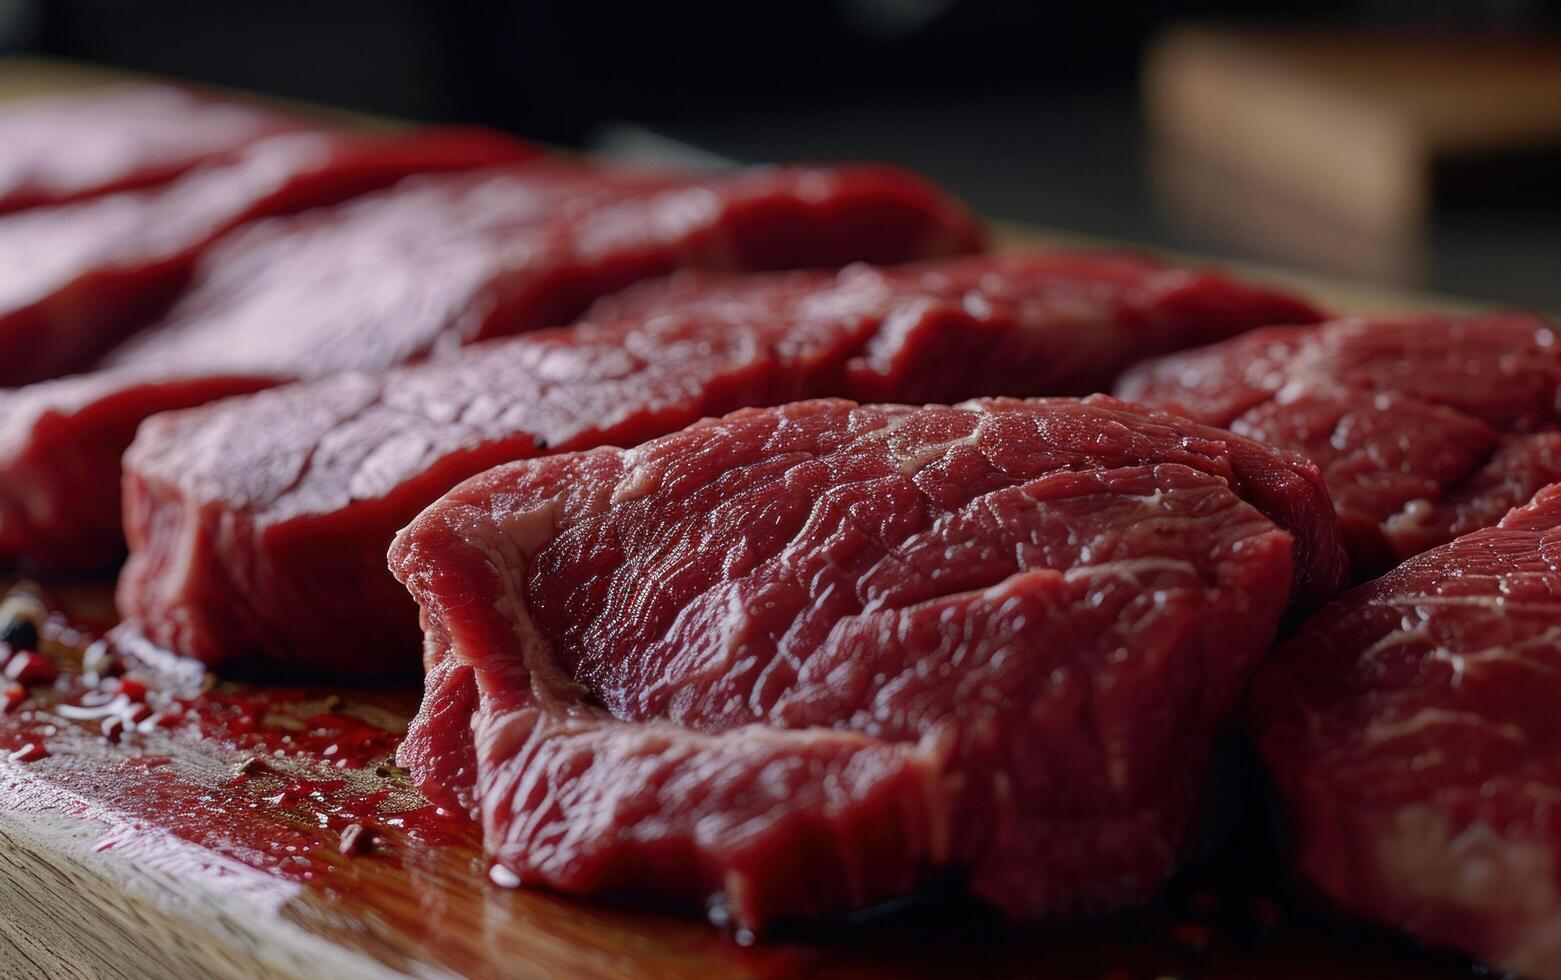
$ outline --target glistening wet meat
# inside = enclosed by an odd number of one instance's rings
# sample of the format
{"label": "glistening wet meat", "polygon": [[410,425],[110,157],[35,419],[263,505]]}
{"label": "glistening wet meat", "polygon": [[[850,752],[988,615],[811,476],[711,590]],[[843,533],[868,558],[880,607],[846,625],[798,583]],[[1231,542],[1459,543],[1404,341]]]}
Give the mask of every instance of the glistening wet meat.
{"label": "glistening wet meat", "polygon": [[226,159],[262,137],[320,127],[257,106],[202,96],[171,85],[127,83],[74,93],[11,101],[0,109],[0,213],[159,184],[172,179],[202,164]]}
{"label": "glistening wet meat", "polygon": [[627,291],[599,304],[592,316],[622,322],[668,316],[720,324],[755,323],[780,331],[790,323],[816,325],[862,317],[875,323],[871,338],[842,366],[841,391],[859,400],[888,400],[912,403],[956,400],[975,395],[1012,394],[1085,395],[1107,388],[1127,366],[1144,358],[1227,339],[1259,326],[1314,322],[1321,317],[1314,306],[1287,293],[1237,281],[1215,270],[1177,265],[1134,254],[1084,251],[1004,255],[891,270],[851,269],[840,276],[762,280],[743,277],[685,276]]}
{"label": "glistening wet meat", "polygon": [[534,157],[538,151],[528,144],[481,130],[430,130],[395,136],[326,132],[286,133],[253,143],[237,154],[153,187],[0,215],[0,385],[19,385],[86,369],[114,345],[149,322],[175,296],[206,249],[245,221],[336,201],[392,183],[412,173],[469,169]]}
{"label": "glistening wet meat", "polygon": [[1260,670],[1249,713],[1258,744],[1285,800],[1302,873],[1347,911],[1411,933],[1431,946],[1456,948],[1518,975],[1561,978],[1561,826],[1557,820],[1561,787],[1561,524],[1561,485],[1552,485],[1492,526],[1423,553],[1324,608]]}
{"label": "glistening wet meat", "polygon": [[1318,327],[1263,330],[1205,349],[1173,355],[1135,368],[1116,388],[1118,396],[1171,410],[1307,456],[1320,465],[1349,537],[1358,576],[1365,578],[1425,549],[1493,523],[1545,485],[1561,478],[1561,351],[1554,325],[1539,316],[1513,313],[1471,318],[1420,316],[1339,319]]}
{"label": "glistening wet meat", "polygon": [[628,451],[606,449],[509,464],[467,481],[427,510],[395,540],[390,565],[420,603],[427,640],[425,701],[400,755],[431,799],[474,815],[503,879],[581,894],[635,895],[705,908],[714,920],[755,931],[778,920],[829,916],[910,890],[929,876],[957,874],[975,894],[1019,921],[1059,921],[1115,910],[1149,897],[1175,868],[1193,830],[1214,729],[1231,713],[1294,592],[1306,600],[1338,586],[1345,569],[1338,527],[1314,467],[1229,434],[1099,396],[1086,400],[996,400],[925,409],[815,400],[710,420]]}
{"label": "glistening wet meat", "polygon": [[91,372],[0,395],[0,557],[52,569],[94,568],[122,554],[118,463],[141,421],[151,415],[290,381],[447,355],[466,343],[572,321],[597,296],[685,265],[744,269],[877,259],[895,261],[979,248],[980,229],[962,207],[911,174],[884,167],[756,168],[723,175],[660,174],[579,164],[534,162],[520,167],[421,177],[341,205],[257,223],[220,242],[204,257],[186,294],[155,323],[105,356]]}
{"label": "glistening wet meat", "polygon": [[[126,526],[131,552],[117,596],[129,626],[169,649],[216,664],[252,657],[317,670],[356,673],[406,669],[414,664],[419,641],[414,607],[384,568],[383,556],[395,531],[455,483],[494,464],[554,452],[634,443],[745,405],[766,405],[819,395],[947,401],[979,394],[1076,391],[1108,376],[1136,350],[1170,346],[1310,311],[1294,300],[1217,277],[1136,258],[1042,254],[751,277],[692,275],[606,301],[586,326],[476,346],[444,362],[323,380],[148,420],[126,458]],[[32,459],[74,458],[42,444]],[[53,485],[28,474],[29,486]]]}

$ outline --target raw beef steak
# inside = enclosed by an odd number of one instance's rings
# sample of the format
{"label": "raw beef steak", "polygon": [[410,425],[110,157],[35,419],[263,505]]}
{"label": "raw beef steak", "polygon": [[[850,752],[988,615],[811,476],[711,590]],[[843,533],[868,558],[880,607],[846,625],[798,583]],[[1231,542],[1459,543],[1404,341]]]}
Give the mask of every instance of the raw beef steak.
{"label": "raw beef steak", "polygon": [[1422,550],[1497,521],[1510,508],[1529,499],[1541,486],[1561,479],[1561,345],[1553,324],[1537,316],[1513,313],[1466,319],[1426,316],[1339,319],[1315,329],[1287,328],[1260,331],[1205,349],[1174,355],[1134,368],[1115,389],[1120,397],[1165,408],[1307,456],[1319,463],[1345,527],[1358,577],[1364,578]]}
{"label": "raw beef steak", "polygon": [[1085,251],[1017,254],[892,269],[853,268],[839,275],[763,280],[749,278],[688,275],[626,291],[598,305],[593,316],[626,322],[668,315],[711,323],[822,324],[859,316],[877,324],[874,334],[845,365],[839,393],[860,400],[887,400],[916,403],[957,400],[977,395],[1083,395],[1103,390],[1133,361],[1229,338],[1258,326],[1316,322],[1319,311],[1291,295],[1233,281],[1223,274],[1129,254]]}
{"label": "raw beef steak", "polygon": [[1455,948],[1525,977],[1561,978],[1561,699],[1561,485],[1554,484],[1492,526],[1421,554],[1329,605],[1263,667],[1255,684],[1250,710],[1252,727],[1288,810],[1303,873],[1346,910],[1411,933],[1432,946]]}
{"label": "raw beef steak", "polygon": [[[592,299],[629,283],[683,265],[761,267],[870,259],[900,260],[978,248],[981,231],[963,208],[914,176],[884,167],[758,168],[723,176],[651,174],[581,165],[532,163],[520,168],[418,178],[345,204],[254,224],[214,247],[200,265],[194,283],[167,315],[101,360],[97,371],[0,395],[0,556],[48,568],[94,568],[122,554],[118,462],[141,420],[158,411],[188,407],[222,396],[353,369],[374,369],[453,350],[465,343],[573,320]],[[372,571],[385,579],[382,560]]]}
{"label": "raw beef steak", "polygon": [[0,385],[25,384],[82,369],[155,315],[182,288],[201,253],[223,235],[250,219],[334,201],[389,184],[414,172],[467,169],[536,156],[533,146],[479,130],[436,130],[398,136],[316,132],[280,135],[254,143],[230,161],[198,169],[166,184],[49,207],[36,207],[0,217],[0,367]]}
{"label": "raw beef steak", "polygon": [[573,163],[533,163],[522,168],[420,178],[346,204],[255,224],[213,250],[192,287],[168,315],[103,360],[103,367],[155,365],[292,378],[390,366],[481,340],[572,322],[595,300],[632,283],[688,266],[742,270],[838,266],[855,261],[893,262],[978,251],[983,231],[965,208],[913,174],[884,166],[759,167],[722,174],[669,174]]}
{"label": "raw beef steak", "polygon": [[1298,582],[1308,594],[1338,586],[1346,569],[1339,530],[1315,467],[1220,431],[1096,395],[1088,400],[996,400],[922,409],[814,400],[707,421],[629,451],[606,449],[509,464],[466,481],[418,517],[394,542],[390,565],[419,602],[427,636],[425,701],[400,754],[427,796],[480,819],[498,879],[574,893],[648,897],[707,908],[713,920],[756,931],[777,920],[827,916],[906,892],[930,877],[962,876],[971,891],[1016,919],[1058,921],[1108,912],[1149,898],[1175,868],[1191,835],[1214,731],[1234,709]]}
{"label": "raw beef steak", "polygon": [[227,158],[256,140],[281,133],[319,127],[252,105],[207,98],[170,85],[124,84],[69,94],[13,101],[0,105],[0,213],[46,204],[59,204],[101,194],[155,185],[172,179],[201,164]]}
{"label": "raw beef steak", "polygon": [[[825,394],[951,401],[979,393],[1075,390],[1078,378],[1106,375],[1140,331],[1146,344],[1205,334],[1204,308],[1226,329],[1237,329],[1235,310],[1247,309],[1247,325],[1305,308],[1269,293],[1133,260],[1042,255],[954,260],[899,268],[732,278],[694,275],[602,303],[586,326],[474,347],[448,363],[429,363],[381,374],[338,377],[151,419],[127,456],[125,526],[132,552],[118,589],[122,614],[161,646],[216,664],[253,656],[312,669],[354,674],[412,667],[420,638],[414,606],[386,571],[383,557],[395,531],[455,483],[492,465],[537,454],[635,442],[678,429],[707,414]],[[68,483],[11,465],[27,486],[51,488],[34,502],[71,501],[53,512],[79,520],[90,487],[93,501],[108,499],[109,480]],[[69,479],[79,454],[58,454],[55,439],[36,439],[28,455]],[[1068,349],[1085,342],[1098,363]],[[112,424],[117,407],[107,403],[99,417]],[[28,499],[12,495],[18,513]],[[106,454],[94,468],[111,469]]]}

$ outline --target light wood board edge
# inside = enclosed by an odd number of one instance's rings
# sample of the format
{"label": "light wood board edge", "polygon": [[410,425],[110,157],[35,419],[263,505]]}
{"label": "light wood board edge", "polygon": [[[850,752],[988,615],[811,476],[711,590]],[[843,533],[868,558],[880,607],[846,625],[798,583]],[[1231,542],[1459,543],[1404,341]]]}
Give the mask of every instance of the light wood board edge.
{"label": "light wood board edge", "polygon": [[129,850],[101,846],[116,835],[99,821],[78,819],[62,813],[24,813],[0,812],[0,854],[5,854],[6,872],[0,875],[0,957],[7,977],[47,980],[136,980],[148,977],[199,980],[215,976],[235,980],[302,980],[325,976],[347,980],[375,980],[406,975],[287,921],[280,911],[298,888],[159,832],[144,829],[122,838]]}

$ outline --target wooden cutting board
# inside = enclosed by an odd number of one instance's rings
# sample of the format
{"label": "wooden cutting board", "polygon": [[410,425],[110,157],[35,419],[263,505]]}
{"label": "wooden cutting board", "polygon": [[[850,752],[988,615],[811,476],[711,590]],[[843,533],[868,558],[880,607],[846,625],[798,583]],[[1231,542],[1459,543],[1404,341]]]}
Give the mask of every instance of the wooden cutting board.
{"label": "wooden cutting board", "polygon": [[[1465,976],[1466,968],[1425,958],[1377,935],[1358,935],[1287,892],[1282,880],[1254,870],[1244,848],[1193,873],[1156,909],[1098,928],[1053,934],[1015,931],[966,906],[929,899],[830,930],[786,934],[746,947],[689,917],[584,904],[537,892],[504,890],[489,884],[476,833],[464,820],[431,809],[389,762],[419,696],[417,680],[375,689],[217,683],[191,667],[154,656],[113,661],[131,667],[128,684],[83,650],[113,621],[107,583],[46,585],[45,652],[64,669],[0,716],[0,977],[613,977],[943,976],[1284,978]],[[102,83],[118,75],[51,63],[0,62],[0,97]],[[1423,304],[1423,299],[1302,281],[1298,284],[1337,308],[1374,309]],[[1029,229],[1005,229],[1007,244],[1078,244],[1080,239]]]}
{"label": "wooden cutting board", "polygon": [[0,717],[0,959],[5,977],[672,977],[907,976],[1384,978],[1435,975],[1432,965],[1375,940],[1344,941],[1331,921],[1292,910],[1274,881],[1214,862],[1179,885],[1163,906],[1119,923],[1053,935],[1016,932],[974,909],[932,899],[824,932],[795,933],[746,947],[692,918],[604,907],[490,885],[475,831],[465,820],[430,808],[389,763],[419,696],[416,681],[374,689],[215,683],[198,669],[164,656],[118,656],[112,671],[84,650],[113,619],[106,583],[48,587],[43,651],[62,671]]}

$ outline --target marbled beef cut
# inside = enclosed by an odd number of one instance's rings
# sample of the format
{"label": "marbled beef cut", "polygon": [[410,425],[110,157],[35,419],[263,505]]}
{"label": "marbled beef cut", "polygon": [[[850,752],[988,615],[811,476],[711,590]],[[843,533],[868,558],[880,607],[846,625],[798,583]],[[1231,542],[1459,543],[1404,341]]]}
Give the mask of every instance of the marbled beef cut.
{"label": "marbled beef cut", "polygon": [[235,155],[158,186],[0,214],[0,385],[17,385],[46,379],[86,368],[115,344],[149,322],[184,285],[201,254],[225,234],[252,219],[339,200],[390,184],[412,173],[467,169],[534,157],[538,151],[531,145],[484,130],[425,130],[398,136],[329,132],[288,133],[257,141]]}
{"label": "marbled beef cut", "polygon": [[[131,552],[117,596],[128,625],[168,648],[216,664],[253,656],[309,669],[353,673],[404,669],[414,664],[419,638],[414,607],[385,569],[383,556],[395,531],[456,482],[495,464],[538,454],[636,442],[684,427],[703,415],[821,395],[948,401],[986,393],[1026,394],[1087,389],[1107,378],[1136,351],[1159,350],[1311,311],[1293,299],[1139,258],[1044,254],[942,261],[903,267],[745,277],[690,275],[606,301],[591,315],[592,325],[472,347],[449,361],[329,379],[157,417],[145,424],[126,458],[126,526]],[[57,441],[37,441],[30,455],[68,477],[77,454],[56,452]],[[30,486],[60,487],[42,500],[81,500],[82,493],[11,464]],[[87,410],[112,424],[116,407],[106,399]],[[84,486],[106,499],[109,484],[102,480]],[[69,417],[49,421],[69,432]],[[81,505],[61,511],[79,520]]]}
{"label": "marbled beef cut", "polygon": [[1561,485],[1551,485],[1498,523],[1411,558],[1386,575],[1345,594],[1318,614],[1260,670],[1253,691],[1249,717],[1264,759],[1276,778],[1304,874],[1345,910],[1410,933],[1434,947],[1452,947],[1524,976],[1561,979],[1561,590]]}
{"label": "marbled beef cut", "polygon": [[1561,479],[1561,344],[1554,325],[1539,316],[1513,313],[1470,318],[1416,316],[1339,319],[1317,327],[1262,330],[1204,349],[1177,354],[1134,368],[1115,389],[1120,397],[1165,408],[1310,457],[1319,464],[1344,524],[1359,577],[1364,579],[1407,557],[1469,531],[1494,524],[1508,509],[1529,499],[1542,486]]}
{"label": "marbled beef cut", "polygon": [[130,83],[57,95],[9,101],[0,106],[0,213],[159,184],[172,179],[201,164],[227,159],[258,139],[288,131],[316,129],[320,126],[249,104],[205,97],[171,85]]}
{"label": "marbled beef cut", "polygon": [[1058,921],[1113,911],[1153,895],[1183,856],[1202,795],[1213,731],[1233,712],[1296,587],[1309,596],[1338,587],[1346,568],[1339,527],[1314,466],[1221,431],[1096,395],[1090,399],[996,400],[922,409],[817,400],[712,419],[628,451],[605,449],[508,464],[465,482],[428,509],[395,539],[390,566],[418,600],[427,637],[425,702],[400,753],[426,795],[478,818],[501,879],[583,894],[649,897],[707,909],[713,919],[756,931],[777,920],[831,916],[951,875],[1015,920]]}
{"label": "marbled beef cut", "polygon": [[[213,248],[200,265],[193,284],[167,315],[103,358],[95,371],[0,394],[0,556],[49,569],[97,567],[118,557],[123,549],[118,493],[120,458],[144,417],[290,381],[446,355],[466,343],[572,321],[594,299],[637,280],[689,265],[742,269],[842,263],[856,259],[896,261],[977,249],[981,230],[962,207],[913,175],[886,167],[757,168],[724,175],[659,174],[570,163],[530,163],[521,167],[417,178],[346,204],[253,224]],[[496,381],[489,397],[503,397],[503,381]]]}

